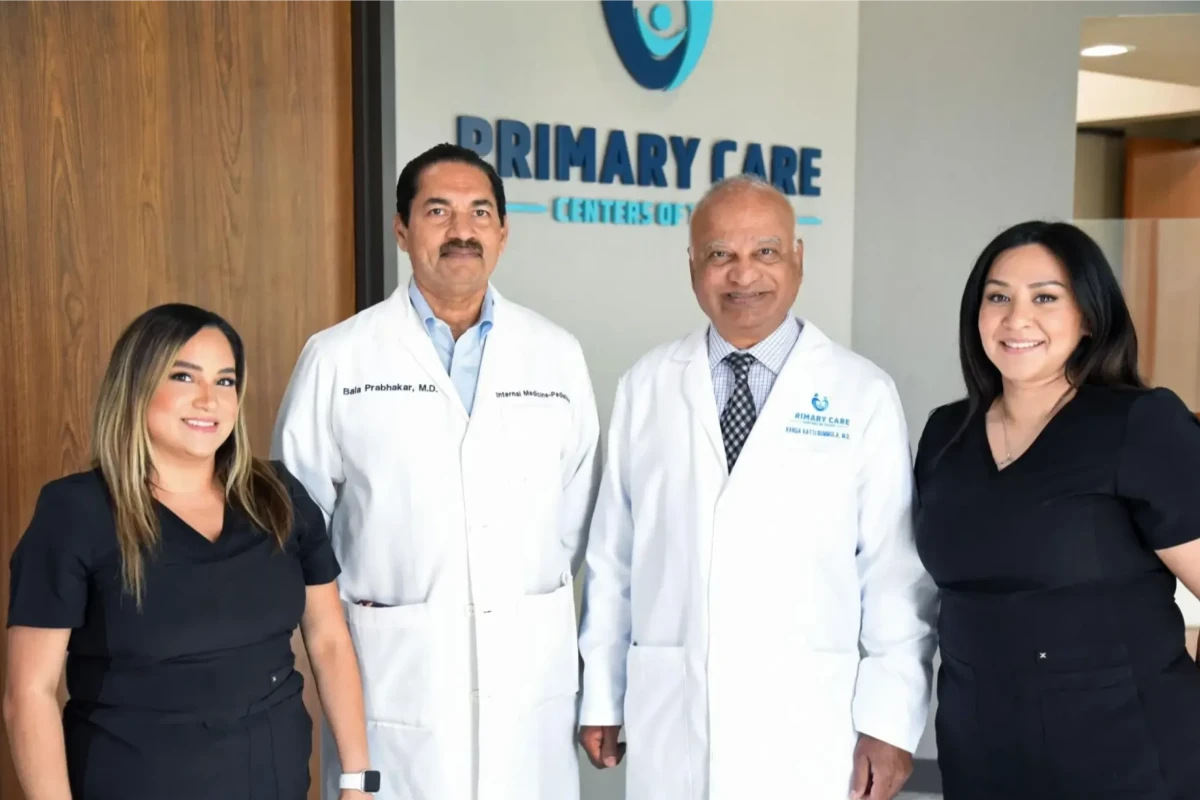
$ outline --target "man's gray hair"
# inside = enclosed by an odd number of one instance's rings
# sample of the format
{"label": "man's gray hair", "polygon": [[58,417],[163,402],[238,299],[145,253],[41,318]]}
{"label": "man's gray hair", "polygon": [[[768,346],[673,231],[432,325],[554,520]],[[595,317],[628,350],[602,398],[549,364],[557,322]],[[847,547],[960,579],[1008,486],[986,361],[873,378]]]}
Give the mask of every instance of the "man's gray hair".
{"label": "man's gray hair", "polygon": [[731,190],[746,190],[765,191],[776,196],[790,208],[792,204],[785,194],[772,184],[760,176],[753,174],[737,174],[722,178],[711,186],[694,206],[689,220],[694,221],[707,203],[715,196]]}

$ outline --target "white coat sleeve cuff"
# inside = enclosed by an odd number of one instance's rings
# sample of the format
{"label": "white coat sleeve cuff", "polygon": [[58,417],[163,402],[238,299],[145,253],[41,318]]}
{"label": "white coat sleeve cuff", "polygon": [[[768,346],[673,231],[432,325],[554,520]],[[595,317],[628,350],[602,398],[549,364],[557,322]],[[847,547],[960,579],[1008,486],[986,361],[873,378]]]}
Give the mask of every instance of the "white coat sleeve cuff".
{"label": "white coat sleeve cuff", "polygon": [[916,666],[911,675],[897,674],[883,658],[866,658],[861,661],[852,710],[856,731],[894,746],[911,754],[915,752],[925,728],[930,699],[929,682],[921,668]]}
{"label": "white coat sleeve cuff", "polygon": [[579,725],[600,726],[623,725],[623,688],[619,688],[606,676],[597,675],[593,679],[586,670],[579,713]]}

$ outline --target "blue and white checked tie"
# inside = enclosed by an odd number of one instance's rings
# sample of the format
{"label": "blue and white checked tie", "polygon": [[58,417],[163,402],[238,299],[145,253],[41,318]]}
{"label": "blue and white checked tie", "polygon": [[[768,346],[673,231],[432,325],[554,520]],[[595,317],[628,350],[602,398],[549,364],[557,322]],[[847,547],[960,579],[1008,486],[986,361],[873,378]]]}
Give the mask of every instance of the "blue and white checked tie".
{"label": "blue and white checked tie", "polygon": [[748,353],[732,352],[724,359],[733,370],[735,381],[734,388],[721,416],[721,425],[724,445],[727,457],[728,470],[731,472],[756,420],[756,407],[748,382],[749,369],[756,359]]}

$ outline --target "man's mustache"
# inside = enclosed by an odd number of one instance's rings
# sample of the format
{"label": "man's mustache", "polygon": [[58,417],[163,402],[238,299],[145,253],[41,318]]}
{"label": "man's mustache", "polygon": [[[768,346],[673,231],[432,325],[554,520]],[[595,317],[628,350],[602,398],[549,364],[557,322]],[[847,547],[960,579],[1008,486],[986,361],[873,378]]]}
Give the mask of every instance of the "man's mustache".
{"label": "man's mustache", "polygon": [[474,252],[479,255],[483,255],[483,246],[478,240],[472,239],[468,240],[458,239],[452,239],[444,243],[440,249],[440,255],[445,256],[455,251],[469,250]]}

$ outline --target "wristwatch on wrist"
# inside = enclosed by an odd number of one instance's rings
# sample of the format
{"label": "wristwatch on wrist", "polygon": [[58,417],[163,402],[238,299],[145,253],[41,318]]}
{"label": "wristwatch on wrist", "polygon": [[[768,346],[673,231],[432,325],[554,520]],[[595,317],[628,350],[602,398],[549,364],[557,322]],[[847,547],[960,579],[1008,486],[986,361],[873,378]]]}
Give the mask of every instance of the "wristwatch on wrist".
{"label": "wristwatch on wrist", "polygon": [[366,793],[375,793],[379,791],[381,786],[380,773],[374,769],[356,773],[341,773],[339,781],[339,789],[348,789],[360,791]]}

